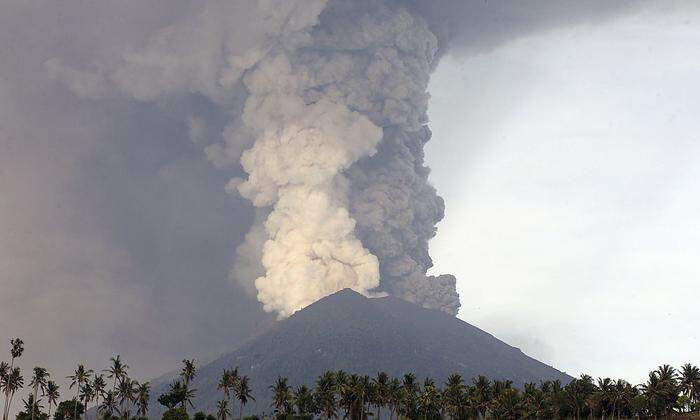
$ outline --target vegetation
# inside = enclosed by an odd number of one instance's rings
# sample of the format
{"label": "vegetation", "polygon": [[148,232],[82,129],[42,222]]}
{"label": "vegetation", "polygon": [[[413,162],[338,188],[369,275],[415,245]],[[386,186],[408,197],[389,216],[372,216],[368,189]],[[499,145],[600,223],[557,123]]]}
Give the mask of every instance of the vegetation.
{"label": "vegetation", "polygon": [[[121,358],[117,356],[110,359],[111,366],[105,370],[108,378],[113,380],[113,387],[108,387],[103,374],[97,373],[81,364],[77,366],[73,373],[66,378],[69,382],[69,389],[73,391],[73,398],[58,402],[61,395],[59,385],[50,379],[50,373],[43,367],[33,367],[31,379],[28,385],[29,395],[23,400],[24,408],[16,416],[16,420],[72,420],[87,419],[88,411],[91,405],[96,409],[97,416],[105,420],[120,419],[129,420],[131,416],[130,410],[134,407],[138,416],[136,420],[147,419],[148,407],[150,399],[150,383],[139,383],[127,376],[128,365],[122,363]],[[24,378],[19,367],[15,367],[15,361],[23,354],[24,344],[21,339],[13,338],[10,342],[10,363],[0,361],[0,390],[4,396],[3,413],[3,420],[8,420],[15,394],[24,387]],[[47,411],[43,411],[46,405]]]}
{"label": "vegetation", "polygon": [[33,419],[40,420],[48,420],[49,415],[42,411],[43,407],[38,403],[34,399],[33,393],[27,397],[27,399],[23,400],[23,410],[18,413],[16,417],[17,420],[29,420]]}
{"label": "vegetation", "polygon": [[[652,371],[643,384],[633,385],[625,381],[583,375],[567,384],[556,381],[546,381],[539,384],[529,383],[518,389],[508,380],[491,380],[483,376],[467,380],[458,374],[450,375],[442,385],[429,378],[421,381],[411,373],[395,378],[381,371],[373,377],[339,371],[327,371],[316,379],[313,389],[306,384],[291,386],[287,378],[279,377],[269,388],[272,394],[272,418],[279,419],[335,419],[362,420],[374,418],[436,420],[447,419],[500,419],[667,418],[677,416],[700,419],[700,367],[687,363],[678,369],[665,364]],[[69,378],[73,397],[59,403],[59,388],[45,368],[35,367],[27,387],[28,393],[15,420],[70,420],[87,419],[90,405],[95,409],[96,417],[105,420],[146,420],[148,415],[151,388],[149,383],[139,383],[128,376],[128,367],[118,355],[110,359],[110,367],[98,374],[80,363]],[[193,420],[207,420],[260,419],[256,416],[245,416],[245,406],[254,399],[248,376],[240,376],[237,368],[223,371],[217,387],[223,397],[217,402],[216,413],[196,412]],[[187,407],[192,407],[196,391],[190,386],[197,374],[196,361],[185,359],[179,376],[157,400],[166,408],[162,420],[190,420]],[[4,396],[3,419],[8,420],[15,394],[24,387],[24,378],[15,363],[24,350],[22,339],[11,339],[10,362],[0,362],[0,390]],[[112,383],[108,387],[105,375]],[[132,409],[138,417],[131,417]]]}
{"label": "vegetation", "polygon": [[54,420],[69,420],[74,418],[77,416],[82,416],[85,411],[84,407],[82,403],[71,400],[65,400],[60,403],[57,407],[56,411],[54,415]]}

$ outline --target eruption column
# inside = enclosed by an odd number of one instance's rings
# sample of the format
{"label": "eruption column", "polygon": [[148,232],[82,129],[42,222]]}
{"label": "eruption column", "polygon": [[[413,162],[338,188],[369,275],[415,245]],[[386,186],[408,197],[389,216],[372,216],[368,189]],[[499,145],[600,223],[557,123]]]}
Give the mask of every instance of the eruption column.
{"label": "eruption column", "polygon": [[264,226],[266,241],[255,235],[239,248],[238,268],[233,272],[240,280],[247,281],[240,267],[256,247],[263,259],[256,282],[257,295],[267,310],[275,310],[283,316],[345,286],[367,294],[373,289],[454,314],[460,305],[453,276],[425,276],[432,263],[428,253],[428,240],[435,235],[435,225],[443,216],[444,204],[427,181],[428,170],[423,163],[423,146],[431,136],[426,126],[427,84],[437,51],[437,40],[422,19],[392,1],[332,1],[326,6],[305,42],[283,52],[272,51],[243,78],[250,94],[241,119],[256,140],[254,146],[243,154],[241,161],[249,176],[246,182],[235,181],[238,191],[258,207],[273,206]]}
{"label": "eruption column", "polygon": [[265,309],[284,317],[322,297],[348,286],[365,295],[382,292],[455,315],[460,305],[453,275],[427,276],[432,263],[427,243],[436,233],[435,225],[443,218],[444,204],[428,181],[429,169],[424,165],[423,148],[431,135],[427,126],[428,78],[437,61],[438,41],[416,8],[423,1],[405,0],[206,0],[197,14],[157,31],[148,43],[93,63],[88,71],[70,68],[57,59],[45,63],[51,76],[64,81],[77,95],[94,98],[117,93],[142,101],[157,102],[164,98],[206,98],[214,113],[229,118],[220,139],[204,138],[219,130],[206,126],[206,116],[191,116],[189,129],[198,142],[209,142],[205,154],[217,166],[242,167],[246,176],[233,178],[226,190],[244,197],[256,208],[255,221],[243,243],[238,246],[231,276],[261,301]]}
{"label": "eruption column", "polygon": [[285,55],[281,54],[266,59],[244,77],[244,81],[250,93],[244,108],[243,123],[255,138],[254,145],[242,154],[241,163],[248,175],[247,181],[235,180],[232,185],[257,207],[272,207],[264,222],[265,240],[262,247],[262,265],[266,273],[255,280],[258,298],[268,311],[276,311],[283,317],[341,288],[351,288],[365,294],[379,285],[378,261],[354,235],[356,222],[349,216],[347,181],[341,173],[361,157],[373,154],[383,132],[363,116],[341,104],[322,99],[309,104],[296,92],[305,69],[293,69]]}

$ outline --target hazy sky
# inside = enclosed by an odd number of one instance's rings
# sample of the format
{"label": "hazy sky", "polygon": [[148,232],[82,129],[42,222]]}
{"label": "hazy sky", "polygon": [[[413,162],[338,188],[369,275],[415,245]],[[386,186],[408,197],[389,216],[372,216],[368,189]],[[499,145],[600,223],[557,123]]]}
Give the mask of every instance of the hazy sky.
{"label": "hazy sky", "polygon": [[[460,316],[569,373],[620,376],[637,382],[657,363],[699,362],[698,319],[700,227],[694,222],[700,206],[698,125],[700,13],[694,1],[602,0],[536,0],[525,2],[498,0],[413,0],[443,33],[456,35],[451,50],[433,76],[430,114],[434,136],[426,151],[433,181],[448,205],[432,249],[437,273],[456,273],[463,306]],[[241,167],[218,170],[205,157],[204,146],[221,141],[229,113],[199,91],[221,68],[222,41],[247,46],[263,30],[243,13],[253,2],[167,0],[39,1],[3,0],[0,21],[0,359],[6,358],[7,337],[22,336],[28,344],[21,366],[45,365],[60,379],[79,361],[99,369],[116,352],[125,357],[140,380],[173,368],[184,357],[206,357],[226,351],[275,318],[227,278],[235,250],[251,224],[254,211],[247,201],[224,192],[229,178],[245,175]],[[104,89],[92,76],[151,44],[158,71],[122,80],[124,86],[153,100],[118,94],[84,98],[78,93]],[[175,43],[162,42],[152,35],[172,25],[179,26]],[[229,14],[204,13],[208,6],[232,9]],[[235,36],[221,41],[220,29],[230,26]],[[57,61],[65,65],[58,76],[49,71]],[[148,96],[159,88],[169,94]],[[77,69],[88,71],[81,81]]]}
{"label": "hazy sky", "polygon": [[648,370],[661,363],[679,364],[700,359],[700,259],[700,119],[700,11],[687,3],[666,8],[652,7],[613,22],[567,27],[508,43],[492,51],[467,58],[447,57],[432,78],[430,113],[435,140],[427,149],[433,182],[446,200],[446,216],[431,247],[437,271],[456,273],[463,306],[459,316],[571,374],[609,375],[642,382]]}

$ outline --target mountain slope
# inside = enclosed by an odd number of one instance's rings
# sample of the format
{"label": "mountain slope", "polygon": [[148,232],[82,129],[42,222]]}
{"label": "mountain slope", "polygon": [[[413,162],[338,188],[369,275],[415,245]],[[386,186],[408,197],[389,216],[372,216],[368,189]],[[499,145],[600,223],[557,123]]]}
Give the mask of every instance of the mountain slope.
{"label": "mountain slope", "polygon": [[[483,374],[492,379],[511,379],[517,387],[526,382],[537,382],[548,379],[559,379],[566,384],[571,378],[565,374],[532,358],[481,330],[445,313],[426,309],[392,297],[369,299],[353,291],[346,289],[321,300],[277,323],[266,332],[246,342],[236,350],[200,368],[193,386],[197,389],[196,408],[214,412],[217,400],[222,398],[222,393],[216,387],[223,369],[238,366],[240,374],[251,377],[253,394],[257,400],[249,408],[257,412],[269,411],[269,387],[279,375],[289,378],[290,385],[306,384],[311,386],[323,371],[341,369],[349,372],[374,375],[380,370],[397,377],[411,370],[420,378],[428,376],[442,383],[450,373],[459,373],[467,379]],[[167,389],[167,384],[154,384],[152,409],[160,410],[155,398]]]}

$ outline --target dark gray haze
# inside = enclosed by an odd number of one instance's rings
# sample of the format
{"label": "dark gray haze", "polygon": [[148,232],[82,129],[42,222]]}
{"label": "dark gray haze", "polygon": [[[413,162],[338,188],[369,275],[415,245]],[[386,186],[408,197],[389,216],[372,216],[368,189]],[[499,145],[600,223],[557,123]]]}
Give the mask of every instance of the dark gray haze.
{"label": "dark gray haze", "polygon": [[[41,362],[61,377],[78,360],[99,367],[114,353],[122,353],[140,377],[148,377],[170,368],[185,356],[210,356],[223,352],[273,318],[244,287],[228,279],[243,268],[232,266],[236,250],[253,224],[256,211],[247,199],[225,192],[232,178],[247,176],[241,165],[231,164],[250,143],[226,140],[235,133],[230,116],[240,114],[244,98],[242,86],[233,84],[223,92],[211,83],[228,64],[222,50],[243,51],[270,36],[265,25],[282,25],[273,18],[260,18],[256,2],[116,1],[4,1],[0,15],[0,279],[0,339],[21,335],[28,344],[23,366]],[[454,277],[425,278],[425,270],[431,265],[426,245],[443,213],[442,202],[427,182],[428,170],[422,167],[422,143],[429,139],[428,129],[386,129],[374,157],[360,161],[348,170],[350,211],[357,221],[356,234],[366,248],[379,258],[383,290],[432,306],[455,313]],[[637,2],[579,1],[408,1],[352,1],[352,9],[386,10],[387,16],[405,6],[438,37],[436,57],[449,51],[474,54],[533,31],[608,18],[630,9]],[[338,22],[337,30],[359,34],[351,18],[323,16],[326,1],[288,1],[283,9],[270,0],[259,1],[268,11],[304,16],[320,14],[325,25]],[[387,201],[386,213],[373,220],[379,195],[402,194]],[[416,123],[424,123],[427,95],[417,107]],[[331,0],[328,7],[347,7],[347,2]],[[410,213],[409,225],[398,217]],[[302,26],[310,22],[281,22]],[[121,66],[126,61],[142,67]],[[417,81],[424,89],[428,79]],[[244,143],[238,151],[230,145]],[[436,59],[422,64],[436,66]]]}

